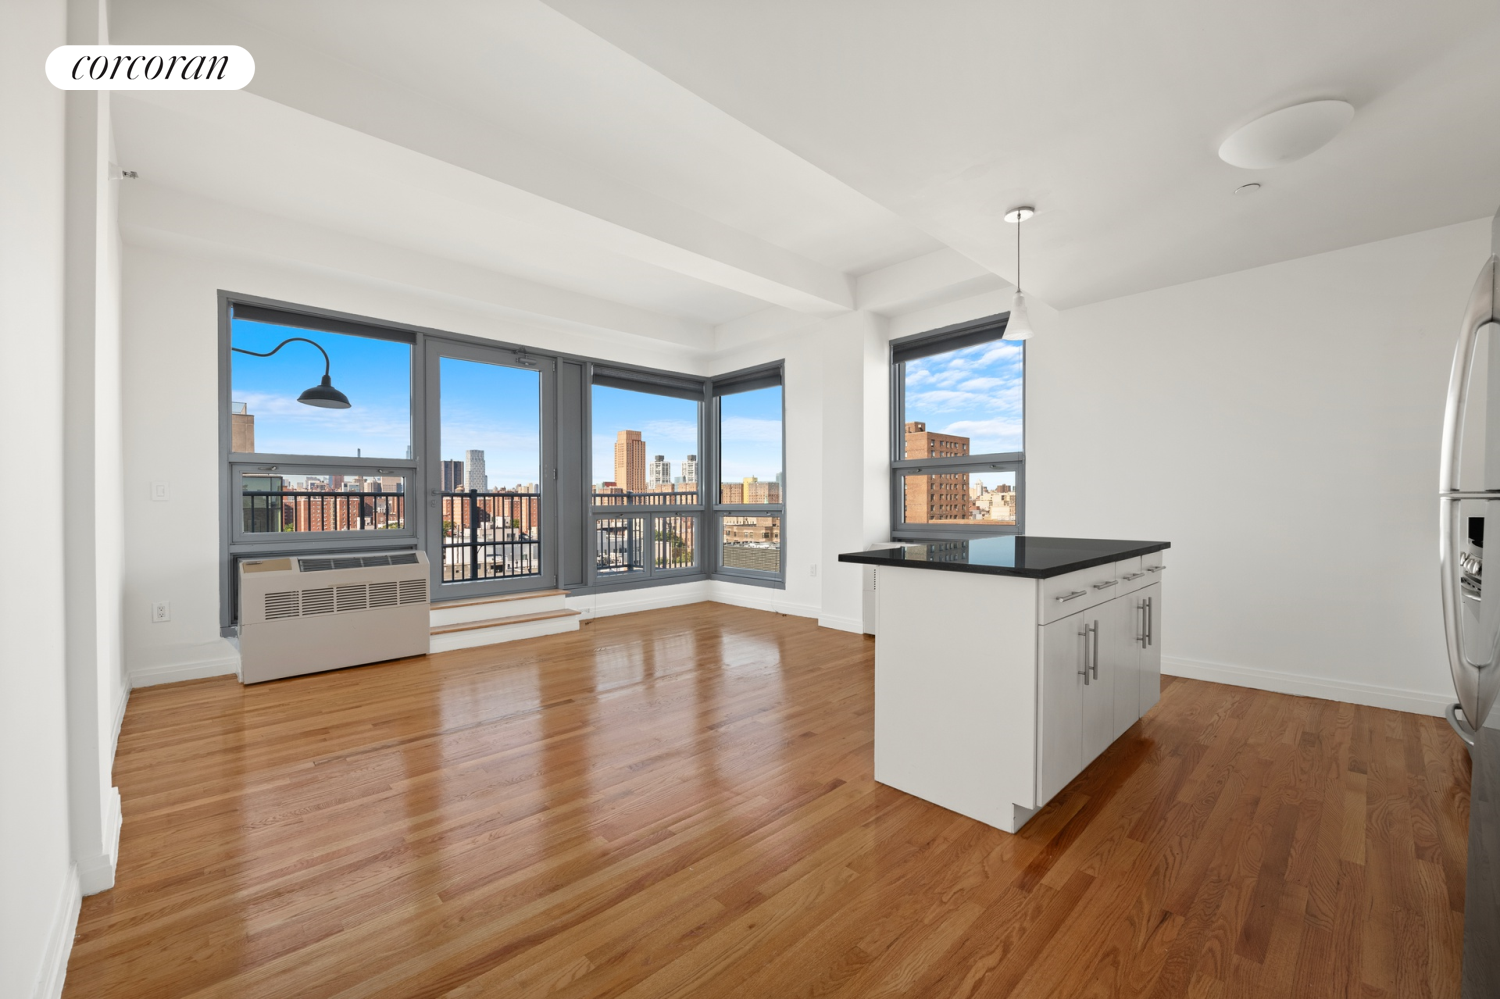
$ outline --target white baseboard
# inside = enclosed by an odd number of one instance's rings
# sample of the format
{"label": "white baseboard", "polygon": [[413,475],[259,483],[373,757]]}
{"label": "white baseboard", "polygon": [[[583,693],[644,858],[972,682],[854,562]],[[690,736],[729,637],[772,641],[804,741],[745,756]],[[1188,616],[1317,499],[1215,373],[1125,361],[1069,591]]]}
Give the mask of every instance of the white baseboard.
{"label": "white baseboard", "polygon": [[114,715],[112,728],[110,753],[109,757],[111,769],[117,752],[118,741],[128,703],[131,687],[128,677],[126,683],[122,685]]}
{"label": "white baseboard", "polygon": [[567,598],[567,608],[581,611],[584,620],[595,618],[698,603],[708,599],[706,584],[699,581],[611,593],[584,594]]}
{"label": "white baseboard", "polygon": [[1301,696],[1305,696],[1441,717],[1454,697],[1407,689],[1392,688],[1356,682],[1286,673],[1250,667],[1212,663],[1162,656],[1162,670],[1164,674]]}
{"label": "white baseboard", "polygon": [[85,859],[76,863],[76,874],[81,895],[91,895],[110,889],[114,885],[118,859],[120,834],[122,822],[121,798],[118,788],[111,787],[106,798],[106,805],[104,841],[106,852],[99,856]]}
{"label": "white baseboard", "polygon": [[731,583],[719,580],[711,581],[708,599],[712,601],[745,608],[768,611],[787,615],[817,619],[820,615],[820,607],[792,602],[784,599],[782,590],[766,587]]}
{"label": "white baseboard", "polygon": [[580,617],[570,616],[484,628],[480,628],[430,636],[429,654],[500,644],[508,642],[574,631],[579,627]]}
{"label": "white baseboard", "polygon": [[81,908],[82,895],[76,865],[70,865],[62,893],[55,908],[48,934],[47,941],[32,993],[33,999],[60,999]]}
{"label": "white baseboard", "polygon": [[818,616],[818,623],[820,627],[833,629],[858,634],[864,634],[863,620],[859,618],[851,618],[839,616]]}
{"label": "white baseboard", "polygon": [[226,656],[201,661],[163,665],[136,667],[130,670],[130,682],[132,688],[226,675],[239,675],[240,661],[237,656]]}

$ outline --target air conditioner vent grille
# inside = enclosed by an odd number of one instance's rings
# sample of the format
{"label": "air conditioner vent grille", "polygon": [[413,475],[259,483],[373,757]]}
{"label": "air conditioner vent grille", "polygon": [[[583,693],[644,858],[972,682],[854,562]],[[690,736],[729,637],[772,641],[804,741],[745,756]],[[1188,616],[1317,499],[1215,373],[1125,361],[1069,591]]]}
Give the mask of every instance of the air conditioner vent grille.
{"label": "air conditioner vent grille", "polygon": [[366,584],[343,585],[336,587],[336,610],[340,613],[350,611],[363,610],[367,608],[367,589]]}
{"label": "air conditioner vent grille", "polygon": [[404,580],[400,581],[399,592],[400,604],[419,603],[427,601],[427,579]]}
{"label": "air conditioner vent grille", "polygon": [[299,594],[295,591],[286,592],[268,593],[264,595],[264,613],[267,620],[290,618],[299,616]]}
{"label": "air conditioner vent grille", "polygon": [[302,616],[333,613],[335,609],[334,587],[301,590],[301,608]]}
{"label": "air conditioner vent grille", "polygon": [[398,602],[398,589],[396,581],[384,581],[369,584],[368,595],[368,607],[373,608],[395,606]]}
{"label": "air conditioner vent grille", "polygon": [[299,570],[303,572],[313,572],[397,565],[418,564],[418,555],[413,552],[362,556],[350,556],[298,558]]}

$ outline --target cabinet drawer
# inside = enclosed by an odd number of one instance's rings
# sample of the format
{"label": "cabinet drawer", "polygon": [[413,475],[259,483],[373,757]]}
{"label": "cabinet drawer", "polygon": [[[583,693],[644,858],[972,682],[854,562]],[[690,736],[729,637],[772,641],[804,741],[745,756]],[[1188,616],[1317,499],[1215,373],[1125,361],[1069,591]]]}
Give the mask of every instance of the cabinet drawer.
{"label": "cabinet drawer", "polygon": [[1163,558],[1164,552],[1156,552],[1141,557],[1142,569],[1146,571],[1148,579],[1152,582],[1160,582],[1164,576],[1166,567]]}
{"label": "cabinet drawer", "polygon": [[1045,624],[1110,599],[1117,595],[1118,586],[1113,563],[1041,580],[1039,588],[1039,624]]}
{"label": "cabinet drawer", "polygon": [[1155,580],[1157,573],[1148,572],[1144,565],[1142,557],[1136,557],[1115,563],[1116,577],[1119,581],[1118,589],[1120,593],[1128,593],[1148,585]]}

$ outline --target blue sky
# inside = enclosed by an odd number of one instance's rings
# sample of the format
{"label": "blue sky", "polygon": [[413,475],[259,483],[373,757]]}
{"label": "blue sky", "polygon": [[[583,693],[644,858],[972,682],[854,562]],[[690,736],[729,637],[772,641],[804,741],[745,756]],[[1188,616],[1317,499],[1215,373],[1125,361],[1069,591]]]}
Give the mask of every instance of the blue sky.
{"label": "blue sky", "polygon": [[305,343],[290,343],[272,357],[262,358],[232,353],[232,400],[246,403],[255,420],[256,450],[267,453],[355,456],[358,448],[367,457],[405,458],[410,440],[409,384],[412,346],[402,343],[235,319],[232,325],[232,345],[264,353],[288,337],[304,335],[322,345],[330,356],[332,384],[349,397],[352,405],[348,410],[319,409],[296,402],[298,395],[321,380],[325,363],[316,349]]}
{"label": "blue sky", "polygon": [[[659,453],[671,461],[673,478],[680,476],[683,456],[698,453],[698,412],[701,406],[694,401],[596,385],[593,389],[593,482],[614,481],[614,444],[619,430],[640,430],[646,445],[648,463]],[[753,474],[763,481],[774,481],[781,468],[781,388],[777,387],[722,396],[723,430],[723,479],[735,482]]]}
{"label": "blue sky", "polygon": [[467,449],[484,450],[489,487],[510,487],[539,481],[540,420],[540,376],[537,371],[452,358],[441,358],[439,375],[441,396],[440,450],[443,460],[464,460]]}
{"label": "blue sky", "polygon": [[[256,447],[259,452],[337,456],[405,458],[410,441],[409,400],[411,346],[398,342],[238,320],[232,326],[232,345],[265,352],[289,336],[305,335],[322,345],[330,354],[332,382],[352,401],[350,410],[321,409],[297,403],[297,396],[322,378],[323,358],[308,344],[293,343],[267,359],[232,353],[232,400],[245,403],[256,419]],[[539,481],[540,377],[536,371],[450,358],[441,359],[441,458],[463,460],[466,449],[484,449],[489,485],[506,486]],[[649,459],[663,453],[672,463],[674,476],[680,476],[684,456],[698,453],[698,402],[596,385],[593,389],[593,483],[614,480],[613,445],[618,429],[641,430]],[[781,389],[777,387],[723,396],[723,476],[729,482],[753,475],[770,482],[781,469]]]}
{"label": "blue sky", "polygon": [[906,363],[905,420],[926,422],[928,430],[971,438],[970,454],[980,454],[1023,450],[1023,354],[1020,342],[994,341]]}

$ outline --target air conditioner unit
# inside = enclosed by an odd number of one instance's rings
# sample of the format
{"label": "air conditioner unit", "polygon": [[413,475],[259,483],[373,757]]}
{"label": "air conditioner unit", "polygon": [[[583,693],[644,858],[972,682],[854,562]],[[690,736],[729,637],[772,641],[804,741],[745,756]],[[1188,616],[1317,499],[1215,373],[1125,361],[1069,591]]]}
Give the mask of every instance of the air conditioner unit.
{"label": "air conditioner unit", "polygon": [[424,552],[401,551],[244,559],[239,564],[239,639],[242,663],[241,680],[246,684],[427,653],[430,633],[429,564]]}

